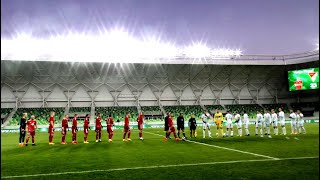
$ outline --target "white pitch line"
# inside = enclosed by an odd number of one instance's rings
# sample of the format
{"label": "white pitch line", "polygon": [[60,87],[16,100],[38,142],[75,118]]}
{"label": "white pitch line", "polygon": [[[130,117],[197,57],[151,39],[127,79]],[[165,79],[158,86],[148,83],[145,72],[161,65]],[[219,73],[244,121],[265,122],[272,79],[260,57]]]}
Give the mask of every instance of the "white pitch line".
{"label": "white pitch line", "polygon": [[[223,149],[231,151],[240,152],[238,153],[248,154],[256,156],[263,157],[275,160],[277,160],[279,159],[274,157],[258,154],[245,151],[238,150],[236,149],[228,148],[220,146],[208,144],[194,141],[186,140],[185,141],[197,144],[199,144],[212,147]],[[155,135],[165,137],[163,136],[162,135],[148,132],[144,132],[147,133]]]}
{"label": "white pitch line", "polygon": [[216,162],[199,163],[185,164],[165,165],[154,166],[136,167],[123,168],[107,169],[96,170],[82,171],[64,172],[56,173],[36,174],[25,175],[11,176],[5,176],[0,178],[2,179],[21,178],[30,177],[49,176],[63,175],[70,174],[80,174],[96,172],[106,172],[119,171],[130,170],[147,169],[166,168],[171,167],[175,167],[194,166],[208,165],[223,164],[243,163],[252,162],[257,162],[276,161],[294,160],[311,159],[315,159],[320,157],[294,157],[296,158],[292,158],[272,159],[267,159],[247,160],[228,161]]}

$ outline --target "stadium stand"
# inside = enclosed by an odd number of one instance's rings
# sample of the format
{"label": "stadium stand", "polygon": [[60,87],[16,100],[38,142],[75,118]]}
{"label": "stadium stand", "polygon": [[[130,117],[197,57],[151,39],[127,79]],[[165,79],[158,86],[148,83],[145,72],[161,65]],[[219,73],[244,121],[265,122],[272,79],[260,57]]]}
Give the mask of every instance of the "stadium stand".
{"label": "stadium stand", "polygon": [[141,110],[144,112],[161,112],[161,110],[159,106],[141,106]]}
{"label": "stadium stand", "polygon": [[13,108],[1,108],[1,115],[6,115],[10,113],[12,109]]}
{"label": "stadium stand", "polygon": [[4,122],[4,119],[7,117],[12,110],[12,108],[1,108],[1,124],[5,123]]}
{"label": "stadium stand", "polygon": [[205,108],[209,111],[215,111],[216,109],[223,110],[224,108],[220,105],[205,105]]}
{"label": "stadium stand", "polygon": [[28,113],[28,118],[30,118],[32,114],[33,115],[35,116],[38,125],[45,125],[49,124],[48,121],[49,115],[50,117],[50,112],[54,111],[55,113],[55,124],[60,124],[63,117],[64,112],[64,108],[19,108],[13,116],[11,121],[9,123],[14,126],[19,124],[23,113]]}
{"label": "stadium stand", "polygon": [[245,110],[246,111],[250,119],[251,118],[255,118],[256,116],[256,114],[258,110],[262,112],[263,110],[263,108],[257,104],[247,104],[245,105],[227,105],[225,106],[227,109],[228,110],[233,113],[234,112],[236,111],[239,112],[242,116]]}
{"label": "stadium stand", "polygon": [[288,104],[281,103],[283,104],[262,104],[263,108],[267,109],[268,110],[274,109],[276,113],[277,111],[278,113],[278,109],[281,108],[282,108],[282,109],[285,113],[289,113],[289,109],[287,105]]}
{"label": "stadium stand", "polygon": [[291,105],[292,109],[297,110],[301,110],[305,117],[309,117],[313,116],[313,115],[315,111],[319,111],[319,102],[302,102],[300,103],[292,103]]}
{"label": "stadium stand", "polygon": [[90,113],[91,109],[90,107],[70,107],[69,112],[70,113],[81,113],[79,114],[86,113]]}
{"label": "stadium stand", "polygon": [[167,113],[170,112],[172,112],[174,115],[174,117],[178,117],[179,115],[179,113],[183,113],[186,118],[189,118],[191,114],[194,114],[197,119],[199,119],[203,113],[204,110],[203,110],[201,106],[197,105],[192,105],[190,106],[163,106],[163,107]]}
{"label": "stadium stand", "polygon": [[101,113],[103,119],[106,119],[109,114],[111,113],[112,116],[115,121],[119,120],[122,121],[126,114],[126,112],[130,112],[131,117],[130,120],[131,121],[136,121],[137,115],[138,114],[137,107],[133,106],[125,106],[121,107],[117,106],[119,107],[96,107],[95,110],[95,114]]}

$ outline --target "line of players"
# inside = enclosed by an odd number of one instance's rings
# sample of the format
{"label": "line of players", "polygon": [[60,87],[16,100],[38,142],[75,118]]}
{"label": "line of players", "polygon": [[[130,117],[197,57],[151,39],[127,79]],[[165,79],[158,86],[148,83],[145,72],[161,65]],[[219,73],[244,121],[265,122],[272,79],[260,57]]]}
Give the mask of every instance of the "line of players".
{"label": "line of players", "polygon": [[[217,109],[213,117],[206,110],[201,117],[203,124],[203,138],[207,137],[206,136],[206,130],[211,139],[211,132],[210,127],[209,120],[213,120],[216,125],[217,131],[217,137],[223,136],[221,137],[233,137],[233,126],[234,128],[233,119],[238,131],[238,136],[242,137],[242,128],[244,125],[245,132],[245,136],[250,136],[249,127],[249,116],[245,111],[242,119],[241,116],[238,112],[234,112],[233,116],[228,110],[224,119],[222,113]],[[274,109],[271,109],[271,115],[269,110],[264,110],[264,114],[262,116],[261,112],[257,111],[257,116],[255,122],[255,135],[263,137],[263,129],[265,135],[271,138],[270,132],[270,128],[273,127],[274,135],[278,135],[278,125],[279,123],[282,130],[282,134],[286,135],[285,119],[285,115],[281,108],[279,108],[279,113],[277,114]],[[164,141],[170,138],[170,134],[173,133],[176,140],[185,140],[186,138],[184,130],[184,118],[182,113],[177,119],[177,124],[178,136],[176,135],[176,131],[173,122],[173,114],[169,112],[165,118],[165,129],[166,135]],[[300,110],[294,111],[290,109],[291,129],[291,134],[295,134],[303,132],[305,135],[306,131],[304,125],[303,115]],[[190,138],[196,137],[196,130],[197,124],[193,114],[188,122],[190,129]],[[226,120],[226,133],[223,132],[223,120]],[[180,130],[184,136],[181,139],[180,135]]]}
{"label": "line of players", "polygon": [[[23,113],[20,123],[20,127],[19,146],[28,146],[29,139],[32,138],[32,145],[35,146],[35,134],[37,127],[37,123],[34,115],[31,115],[30,119],[26,122],[27,117],[27,113]],[[130,137],[131,133],[129,124],[130,114],[131,113],[127,112],[124,118],[124,128],[123,141],[131,141]],[[49,119],[49,126],[48,130],[49,138],[49,145],[54,145],[53,140],[55,127],[54,118],[55,112],[51,112]],[[69,119],[68,115],[65,115],[61,123],[61,131],[62,135],[61,144],[67,144],[65,140],[66,138],[67,132],[69,129],[68,123]],[[102,122],[100,113],[98,113],[95,122],[96,142],[101,142]],[[77,121],[78,115],[74,114],[72,121],[72,128],[71,126],[72,134],[72,144],[77,144],[77,134],[78,130]],[[110,114],[106,120],[108,136],[108,142],[112,142],[114,122]],[[89,121],[90,115],[86,114],[84,121],[83,127],[84,133],[84,142],[85,144],[89,143],[88,138],[89,130],[91,129],[89,125]],[[139,133],[139,139],[143,141],[142,132],[143,128],[144,116],[142,111],[137,118]],[[27,137],[25,143],[24,142],[25,136],[27,133]]]}

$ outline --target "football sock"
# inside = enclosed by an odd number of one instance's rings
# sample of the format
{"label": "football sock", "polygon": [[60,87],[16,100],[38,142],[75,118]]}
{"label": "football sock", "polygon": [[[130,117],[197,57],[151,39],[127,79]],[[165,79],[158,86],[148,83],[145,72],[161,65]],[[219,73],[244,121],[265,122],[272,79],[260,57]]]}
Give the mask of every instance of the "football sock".
{"label": "football sock", "polygon": [[85,141],[87,141],[87,137],[85,135],[84,140]]}
{"label": "football sock", "polygon": [[183,132],[183,136],[186,137],[185,134],[185,132]]}
{"label": "football sock", "polygon": [[99,132],[99,139],[101,139],[101,132]]}
{"label": "football sock", "polygon": [[231,136],[233,136],[233,130],[231,130]]}
{"label": "football sock", "polygon": [[177,138],[177,135],[174,131],[174,137]]}
{"label": "football sock", "polygon": [[209,129],[208,132],[209,137],[211,137],[211,131]]}
{"label": "football sock", "polygon": [[224,137],[224,133],[223,129],[220,129],[222,137],[223,135]]}
{"label": "football sock", "polygon": [[249,132],[248,128],[245,128],[246,135],[250,134],[249,133]]}
{"label": "football sock", "polygon": [[258,128],[255,129],[255,134],[258,134]]}
{"label": "football sock", "polygon": [[34,145],[34,137],[32,137],[32,142]]}
{"label": "football sock", "polygon": [[306,133],[306,131],[305,127],[302,127],[303,132]]}
{"label": "football sock", "polygon": [[286,128],[284,127],[282,127],[282,131],[285,136],[286,134]]}
{"label": "football sock", "polygon": [[192,137],[192,131],[190,131],[190,137]]}
{"label": "football sock", "polygon": [[98,131],[96,134],[96,140],[98,140]]}
{"label": "football sock", "polygon": [[128,135],[129,140],[130,138],[131,132],[129,130]]}
{"label": "football sock", "polygon": [[27,137],[26,140],[26,145],[28,143],[29,139],[29,137]]}
{"label": "football sock", "polygon": [[203,130],[203,138],[205,138],[205,130]]}
{"label": "football sock", "polygon": [[241,136],[242,136],[242,129],[240,128],[238,128],[238,135]]}
{"label": "football sock", "polygon": [[53,138],[53,135],[50,135],[49,138],[49,142],[52,142]]}
{"label": "football sock", "polygon": [[142,133],[140,131],[139,133],[139,137],[141,138],[142,137]]}
{"label": "football sock", "polygon": [[260,128],[260,135],[264,134],[263,133],[262,128]]}
{"label": "football sock", "polygon": [[267,134],[270,135],[270,127],[267,127]]}
{"label": "football sock", "polygon": [[126,133],[127,135],[126,131],[123,136],[123,139],[127,138],[126,137]]}
{"label": "football sock", "polygon": [[112,132],[110,136],[111,136],[110,140],[111,138],[112,140],[113,134]]}
{"label": "football sock", "polygon": [[62,142],[66,141],[65,140],[65,136],[62,136]]}

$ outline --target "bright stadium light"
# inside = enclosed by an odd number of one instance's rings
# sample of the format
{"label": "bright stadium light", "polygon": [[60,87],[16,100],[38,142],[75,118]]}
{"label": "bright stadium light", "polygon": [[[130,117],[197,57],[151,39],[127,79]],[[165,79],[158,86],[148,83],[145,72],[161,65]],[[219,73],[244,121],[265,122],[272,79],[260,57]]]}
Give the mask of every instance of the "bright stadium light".
{"label": "bright stadium light", "polygon": [[195,44],[195,45],[187,47],[188,48],[184,49],[184,53],[185,53],[187,57],[198,58],[209,57],[211,54],[211,50],[207,46],[199,44]]}
{"label": "bright stadium light", "polygon": [[199,43],[185,48],[176,47],[173,43],[162,41],[161,39],[152,37],[141,40],[132,36],[127,31],[115,29],[117,30],[105,31],[95,35],[89,35],[82,33],[76,33],[70,32],[65,35],[52,36],[45,39],[41,39],[35,38],[28,34],[21,34],[11,39],[1,39],[1,60],[40,61],[40,60],[49,61],[103,62],[120,63],[160,63],[160,59],[174,60],[174,58],[179,58],[183,57],[188,58],[195,58],[228,59],[242,55],[240,50],[222,49],[211,49],[208,47]]}

